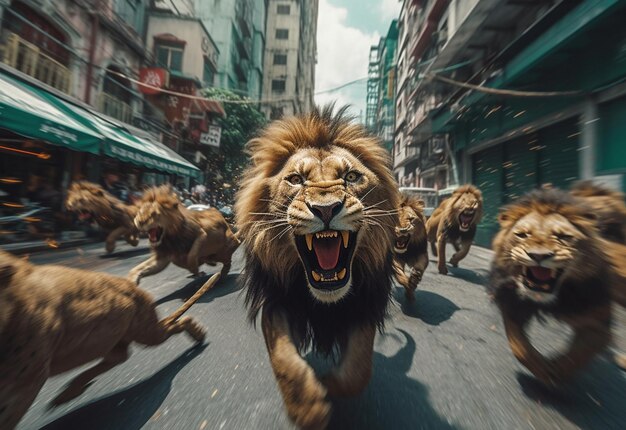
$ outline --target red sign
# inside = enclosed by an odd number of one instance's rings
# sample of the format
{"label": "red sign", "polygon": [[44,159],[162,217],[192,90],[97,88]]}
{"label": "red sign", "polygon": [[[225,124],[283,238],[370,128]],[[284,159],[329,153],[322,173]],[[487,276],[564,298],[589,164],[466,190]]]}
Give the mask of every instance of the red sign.
{"label": "red sign", "polygon": [[168,86],[169,74],[167,70],[162,68],[141,68],[139,79],[141,83],[138,85],[141,92],[148,95],[158,94],[162,88]]}

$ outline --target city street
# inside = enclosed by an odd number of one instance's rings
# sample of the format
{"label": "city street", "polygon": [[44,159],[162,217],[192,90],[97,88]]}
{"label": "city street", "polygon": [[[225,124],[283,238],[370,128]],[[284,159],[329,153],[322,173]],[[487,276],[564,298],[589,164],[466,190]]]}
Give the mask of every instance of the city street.
{"label": "city street", "polygon": [[[438,275],[432,259],[418,291],[416,304],[406,305],[402,288],[396,287],[385,334],[378,336],[375,344],[374,375],[366,392],[357,398],[336,401],[331,428],[384,429],[619,429],[626,423],[626,375],[605,357],[598,359],[572,383],[557,390],[544,389],[515,361],[508,347],[500,318],[484,289],[491,251],[474,247],[458,269],[451,268],[448,276]],[[187,312],[208,328],[207,344],[197,347],[184,335],[174,337],[159,347],[147,349],[134,344],[129,360],[101,377],[79,398],[60,408],[48,410],[48,402],[79,369],[49,380],[20,424],[18,429],[269,429],[292,428],[286,415],[268,360],[261,332],[247,323],[237,276],[243,266],[241,248],[236,255],[231,274]],[[46,252],[30,256],[34,263],[53,263],[122,275],[149,255],[147,245],[144,240],[136,249],[120,243],[116,254],[105,257],[102,243],[81,248]],[[194,281],[181,269],[169,267],[161,274],[144,279],[141,286],[151,292],[158,301],[160,314],[164,316],[178,307],[207,277]],[[532,332],[543,352],[563,346],[567,330],[549,321],[547,326],[534,326]],[[323,360],[309,357],[320,371],[329,365]]]}

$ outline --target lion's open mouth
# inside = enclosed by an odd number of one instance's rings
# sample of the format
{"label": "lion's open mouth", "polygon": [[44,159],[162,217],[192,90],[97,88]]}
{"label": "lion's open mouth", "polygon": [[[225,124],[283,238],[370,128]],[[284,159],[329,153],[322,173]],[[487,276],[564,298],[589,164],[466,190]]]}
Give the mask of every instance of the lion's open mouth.
{"label": "lion's open mouth", "polygon": [[78,217],[79,221],[86,221],[90,220],[93,216],[93,214],[89,211],[84,210],[80,210],[79,212],[78,210]]}
{"label": "lion's open mouth", "polygon": [[396,243],[395,241],[394,251],[398,253],[402,253],[406,252],[410,238],[410,237],[411,236],[407,235],[396,236]]}
{"label": "lion's open mouth", "polygon": [[533,291],[541,293],[552,293],[557,285],[559,279],[563,272],[563,269],[553,269],[540,266],[525,266],[522,273],[524,286]]}
{"label": "lion's open mouth", "polygon": [[297,248],[305,269],[309,283],[313,288],[330,291],[336,290],[346,285],[350,279],[351,262],[356,244],[356,232],[329,230],[315,233],[295,236]]}
{"label": "lion's open mouth", "polygon": [[160,244],[161,240],[162,240],[164,231],[163,228],[156,226],[158,227],[153,227],[149,229],[148,230],[148,234],[149,240],[151,245],[156,245]]}
{"label": "lion's open mouth", "polygon": [[469,228],[473,220],[475,215],[475,211],[473,210],[464,210],[458,217],[460,228],[461,231],[465,231],[469,230]]}

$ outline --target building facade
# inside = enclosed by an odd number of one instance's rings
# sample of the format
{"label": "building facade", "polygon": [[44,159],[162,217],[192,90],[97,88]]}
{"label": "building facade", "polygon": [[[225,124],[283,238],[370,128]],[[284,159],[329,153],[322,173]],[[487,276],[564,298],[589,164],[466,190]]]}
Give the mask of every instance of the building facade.
{"label": "building facade", "polygon": [[218,87],[228,89],[242,96],[258,100],[260,92],[260,77],[262,73],[263,65],[260,53],[264,51],[265,33],[265,12],[267,0],[235,0],[231,1],[213,0],[195,0],[196,15],[201,19],[213,38],[220,53],[214,85]]}
{"label": "building facade", "polygon": [[368,70],[366,120],[366,127],[381,138],[386,148],[390,153],[393,149],[394,140],[395,94],[396,51],[398,40],[398,20],[393,20],[385,37],[381,38],[378,45],[371,46]]}
{"label": "building facade", "polygon": [[270,0],[268,4],[267,25],[267,36],[264,59],[263,105],[262,110],[269,119],[276,119],[286,115],[292,115],[310,111],[314,104],[314,85],[315,79],[317,19],[318,9],[318,1],[288,0]]}
{"label": "building facade", "polygon": [[485,212],[476,236],[477,243],[488,246],[498,227],[496,216],[500,207],[532,189],[545,184],[566,188],[578,179],[593,179],[623,190],[626,171],[626,127],[623,119],[626,112],[626,58],[624,54],[626,3],[621,1],[583,0],[579,1],[521,2],[488,0],[444,1],[404,1],[401,25],[415,30],[397,60],[409,64],[408,81],[402,84],[399,77],[396,123],[395,171],[399,181],[419,186],[431,186],[434,169],[434,184],[437,189],[471,181],[483,191]]}

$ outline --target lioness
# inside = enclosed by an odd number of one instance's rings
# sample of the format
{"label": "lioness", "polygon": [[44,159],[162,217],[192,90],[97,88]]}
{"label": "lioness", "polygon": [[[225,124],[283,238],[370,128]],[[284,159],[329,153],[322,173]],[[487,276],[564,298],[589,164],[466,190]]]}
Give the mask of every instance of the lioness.
{"label": "lioness", "polygon": [[151,188],[145,192],[134,220],[137,229],[148,233],[152,254],[148,260],[131,269],[128,278],[137,283],[144,277],[161,272],[171,263],[188,270],[194,275],[198,275],[199,266],[205,263],[213,265],[220,261],[223,265],[221,273],[224,278],[230,270],[232,255],[239,245],[239,241],[233,234],[228,224],[219,211],[213,208],[202,211],[188,211],[174,193],[169,185]]}
{"label": "lioness", "polygon": [[[501,229],[494,240],[494,253],[490,281],[495,301],[502,313],[506,332],[513,355],[542,382],[553,385],[565,380],[607,346],[610,340],[611,298],[626,307],[626,247],[603,240],[598,233],[593,210],[586,206],[583,201],[557,189],[542,189],[530,193],[504,209],[499,216]],[[525,332],[525,328],[530,319],[537,314],[549,314],[570,325],[575,333],[567,352],[547,360],[531,344]]]}
{"label": "lioness", "polygon": [[[392,253],[399,195],[389,168],[390,161],[387,153],[376,139],[368,135],[365,129],[345,117],[345,107],[333,115],[333,106],[303,116],[287,118],[270,124],[259,137],[247,143],[253,164],[245,172],[236,203],[237,224],[242,234],[246,255],[246,264],[243,275],[250,318],[253,322],[262,309],[262,327],[271,363],[290,418],[301,428],[325,428],[330,416],[330,404],[325,396],[355,395],[367,386],[372,370],[373,345],[376,329],[382,327],[390,297],[393,268]],[[339,367],[320,380],[301,355],[310,345],[314,351],[330,354],[336,351],[341,355]]]}
{"label": "lioness", "polygon": [[116,241],[122,236],[132,246],[138,246],[138,232],[133,222],[137,209],[134,205],[127,205],[103,189],[100,185],[86,181],[76,181],[69,186],[66,207],[69,211],[76,212],[80,221],[95,220],[98,225],[105,229],[110,231],[105,242],[106,252],[111,253],[115,250]]}
{"label": "lioness", "polygon": [[[395,229],[396,235],[395,243],[394,247],[396,278],[401,285],[405,288],[405,294],[408,300],[414,300],[414,292],[422,278],[423,273],[428,265],[428,256],[426,230],[425,225],[426,221],[423,212],[425,206],[423,201],[415,197],[407,195],[403,195],[400,205],[399,218],[399,222]],[[404,270],[405,265],[409,265],[411,269],[410,277],[407,277]]]}
{"label": "lioness", "polygon": [[197,342],[204,341],[205,329],[189,317],[180,318],[185,311],[219,279],[219,274],[213,275],[198,292],[173,314],[162,320],[158,319],[154,303],[150,295],[128,280],[106,274],[49,265],[36,266],[5,252],[0,251],[0,361],[0,429],[13,429],[30,406],[48,377],[62,373],[100,358],[100,362],[77,375],[52,402],[53,406],[62,404],[82,394],[97,376],[126,361],[129,355],[128,347],[132,341],[150,346],[161,344],[172,335],[185,331]]}
{"label": "lioness", "polygon": [[440,274],[447,274],[445,248],[447,243],[451,243],[457,251],[449,261],[452,266],[457,267],[459,262],[468,254],[476,232],[476,227],[482,216],[482,208],[483,204],[481,192],[475,186],[467,184],[456,189],[452,196],[442,202],[433,213],[426,223],[427,236],[430,243],[433,255],[438,257],[438,270]]}

